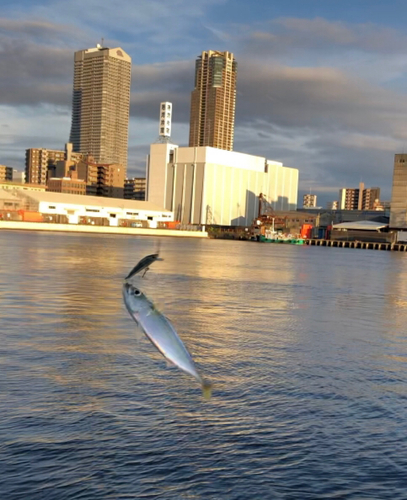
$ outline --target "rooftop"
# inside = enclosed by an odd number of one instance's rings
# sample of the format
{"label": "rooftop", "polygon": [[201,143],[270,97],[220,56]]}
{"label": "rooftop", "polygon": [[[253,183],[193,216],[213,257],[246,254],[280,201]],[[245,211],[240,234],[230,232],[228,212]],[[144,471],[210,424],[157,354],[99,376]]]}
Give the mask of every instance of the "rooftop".
{"label": "rooftop", "polygon": [[388,224],[381,222],[377,222],[369,220],[360,220],[362,221],[346,222],[333,225],[333,229],[336,230],[346,229],[347,230],[374,230],[378,231],[381,229],[388,227]]}

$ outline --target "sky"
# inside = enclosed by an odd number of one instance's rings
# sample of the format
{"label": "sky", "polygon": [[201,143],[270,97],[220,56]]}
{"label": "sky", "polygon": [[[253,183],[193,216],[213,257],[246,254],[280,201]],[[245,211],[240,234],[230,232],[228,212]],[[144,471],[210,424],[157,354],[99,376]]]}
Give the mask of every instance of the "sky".
{"label": "sky", "polygon": [[394,154],[407,152],[407,37],[404,24],[407,17],[407,2],[403,0],[250,0],[116,0],[112,2],[97,2],[93,0],[15,0],[11,2],[0,1],[0,163],[23,170],[25,149],[32,147],[63,149],[70,132],[74,52],[103,42],[107,47],[120,47],[132,57],[131,117],[129,127],[129,157],[128,176],[143,176],[149,147],[158,137],[159,103],[166,100],[173,103],[172,142],[184,146],[188,144],[190,94],[193,89],[195,60],[203,50],[233,51],[238,66],[234,150],[265,157],[300,170],[300,194],[311,192],[318,195],[318,206],[337,198],[341,187],[357,187],[361,181],[368,187],[380,186],[383,200],[390,200]]}

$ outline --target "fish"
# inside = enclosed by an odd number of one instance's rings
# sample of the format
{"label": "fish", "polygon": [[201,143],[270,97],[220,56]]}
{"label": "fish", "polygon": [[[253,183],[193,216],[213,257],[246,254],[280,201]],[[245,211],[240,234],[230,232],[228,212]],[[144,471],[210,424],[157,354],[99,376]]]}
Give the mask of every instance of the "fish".
{"label": "fish", "polygon": [[169,362],[196,379],[200,384],[202,388],[202,394],[205,399],[210,399],[212,391],[212,384],[201,376],[196,367],[191,355],[185,346],[168,318],[157,309],[152,301],[143,293],[133,285],[125,281],[122,287],[124,303],[128,312],[137,325],[151,342],[164,357]]}
{"label": "fish", "polygon": [[145,270],[144,274],[142,275],[144,276],[148,270],[150,265],[156,261],[164,260],[159,258],[159,253],[155,253],[155,254],[148,255],[140,260],[136,265],[130,272],[126,277],[125,280],[129,280],[130,279],[135,275],[139,273],[143,270]]}

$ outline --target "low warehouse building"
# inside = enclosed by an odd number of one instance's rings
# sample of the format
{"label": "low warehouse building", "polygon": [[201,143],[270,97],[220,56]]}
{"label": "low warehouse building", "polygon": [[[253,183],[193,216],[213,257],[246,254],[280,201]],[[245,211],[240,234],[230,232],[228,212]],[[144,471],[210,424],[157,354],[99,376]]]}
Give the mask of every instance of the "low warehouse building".
{"label": "low warehouse building", "polygon": [[21,207],[26,211],[40,213],[45,221],[75,224],[87,224],[117,226],[141,226],[155,228],[162,223],[173,221],[173,213],[149,202],[92,196],[74,195],[61,193],[15,190],[16,195],[22,200]]}
{"label": "low warehouse building", "polygon": [[371,221],[369,220],[362,221],[346,222],[333,225],[330,236],[330,240],[343,241],[379,242],[384,243],[392,243],[395,236],[395,232],[389,232],[389,225],[385,223]]}

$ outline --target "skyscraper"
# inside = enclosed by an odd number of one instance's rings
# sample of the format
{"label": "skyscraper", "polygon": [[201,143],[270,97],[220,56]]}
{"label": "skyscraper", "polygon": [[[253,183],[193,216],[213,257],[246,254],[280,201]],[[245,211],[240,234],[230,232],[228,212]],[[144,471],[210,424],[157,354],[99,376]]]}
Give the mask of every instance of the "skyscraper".
{"label": "skyscraper", "polygon": [[391,202],[390,219],[390,228],[407,228],[407,154],[395,154],[394,161]]}
{"label": "skyscraper", "polygon": [[237,64],[231,52],[205,51],[196,59],[195,76],[195,87],[191,94],[190,127],[189,147],[208,146],[231,151],[233,147],[236,92]]}
{"label": "skyscraper", "polygon": [[129,112],[130,106],[131,59],[120,47],[111,49],[99,46],[75,52],[74,61],[74,75],[72,121],[70,140],[73,144],[73,151],[92,155],[96,163],[116,163],[127,169]]}

